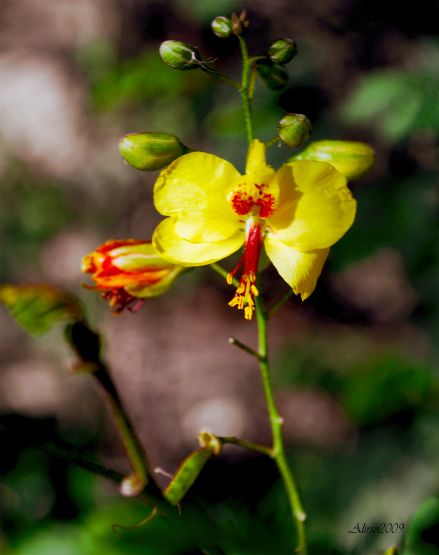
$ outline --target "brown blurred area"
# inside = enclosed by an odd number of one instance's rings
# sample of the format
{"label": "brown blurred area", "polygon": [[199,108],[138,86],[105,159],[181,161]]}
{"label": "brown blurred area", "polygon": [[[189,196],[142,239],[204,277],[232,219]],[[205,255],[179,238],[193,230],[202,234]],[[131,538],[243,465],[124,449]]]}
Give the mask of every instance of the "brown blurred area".
{"label": "brown blurred area", "polygon": [[[219,93],[211,93],[199,115],[175,112],[175,119],[166,119],[167,97],[152,107],[135,103],[98,111],[90,100],[90,76],[78,60],[90,45],[111,45],[116,60],[128,60],[157,49],[160,41],[173,37],[196,44],[210,55],[219,56],[224,50],[224,65],[236,73],[235,51],[210,37],[198,2],[117,0],[1,0],[0,9],[0,176],[7,185],[17,179],[22,196],[33,194],[31,189],[51,182],[67,204],[69,217],[31,251],[23,247],[4,271],[4,282],[51,282],[81,295],[92,323],[105,336],[106,356],[129,412],[154,465],[171,471],[187,451],[196,446],[197,433],[205,427],[220,435],[235,435],[268,443],[269,432],[260,380],[254,360],[226,342],[231,335],[254,346],[256,327],[227,305],[233,291],[207,268],[186,274],[168,295],[147,302],[140,313],[115,316],[90,292],[81,290],[80,258],[107,238],[149,238],[159,218],[152,207],[151,190],[156,174],[141,173],[123,164],[117,150],[117,141],[126,132],[147,130],[186,131],[185,141],[200,149],[213,150],[221,139],[210,135],[206,106],[220,103]],[[408,275],[403,256],[393,245],[384,245],[377,252],[334,272],[328,267],[314,296],[305,305],[295,298],[274,317],[270,333],[274,361],[304,344],[344,372],[370,352],[393,349],[410,357],[429,358],[432,347],[428,333],[410,320],[420,298]],[[306,75],[308,62],[319,82],[286,91],[280,98],[279,114],[295,103],[295,111],[307,113],[316,122],[324,111],[339,107],[362,74],[373,67],[403,67],[412,63],[414,46],[405,29],[390,25],[387,17],[377,18],[381,3],[371,2],[257,0],[248,4],[253,23],[252,47],[282,35],[293,36],[304,53],[298,64],[298,75]],[[0,316],[2,350],[0,374],[0,411],[55,418],[61,430],[81,429],[86,442],[100,436],[98,451],[111,464],[125,466],[117,436],[90,378],[67,371],[73,360],[56,331],[38,340],[30,339],[2,309]],[[279,384],[279,399],[287,443],[331,450],[350,450],[355,440],[357,429],[336,398],[328,392]],[[339,129],[340,137],[370,141],[379,151],[375,170],[357,186],[359,192],[388,173],[390,146],[380,137],[361,126]],[[285,292],[285,285],[269,270],[265,279],[270,303]],[[182,99],[211,86],[203,76],[183,88]],[[360,22],[366,5],[385,29],[382,33]],[[29,225],[18,200],[2,209],[16,215],[16,226]],[[37,216],[43,220],[60,217],[43,206]],[[159,108],[165,129],[149,128],[159,125]],[[237,142],[221,147],[225,155]]]}

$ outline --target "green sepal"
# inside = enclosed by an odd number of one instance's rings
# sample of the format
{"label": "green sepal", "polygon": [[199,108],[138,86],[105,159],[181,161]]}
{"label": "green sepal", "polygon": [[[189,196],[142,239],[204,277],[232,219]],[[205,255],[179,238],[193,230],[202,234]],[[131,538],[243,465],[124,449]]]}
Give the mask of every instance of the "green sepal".
{"label": "green sepal", "polygon": [[168,502],[174,505],[178,504],[193,484],[206,463],[214,453],[214,449],[210,447],[208,448],[200,448],[193,452],[185,458],[181,464],[163,493]]}
{"label": "green sepal", "polygon": [[321,141],[313,142],[303,151],[295,155],[287,161],[290,162],[297,160],[311,160],[327,162],[334,166],[337,170],[349,180],[354,180],[360,178],[370,169],[374,162],[375,158],[375,151],[366,143],[351,141],[323,140]]}
{"label": "green sepal", "polygon": [[78,300],[71,294],[61,289],[46,284],[30,285],[19,285],[8,284],[0,286],[0,303],[5,306],[20,325],[31,334],[41,334],[47,332],[56,325],[63,322],[76,322],[84,320],[84,315]]}
{"label": "green sepal", "polygon": [[144,171],[150,171],[162,169],[168,165],[177,158],[191,150],[184,146],[175,135],[166,133],[148,133],[130,133],[123,137],[119,142],[119,151],[124,160],[137,169]]}

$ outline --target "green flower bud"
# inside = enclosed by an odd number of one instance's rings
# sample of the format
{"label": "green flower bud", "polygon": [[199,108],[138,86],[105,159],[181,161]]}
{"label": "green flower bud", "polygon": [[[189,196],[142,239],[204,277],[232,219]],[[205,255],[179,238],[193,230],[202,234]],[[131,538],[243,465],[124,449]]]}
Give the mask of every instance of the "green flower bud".
{"label": "green flower bud", "polygon": [[334,166],[337,170],[349,180],[355,180],[362,176],[370,169],[374,162],[375,156],[374,150],[367,144],[360,142],[329,140],[323,140],[312,143],[302,152],[292,157],[289,161],[298,160],[314,160],[327,162]]}
{"label": "green flower bud", "polygon": [[286,114],[280,121],[278,125],[278,133],[279,137],[284,143],[293,148],[299,146],[308,140],[312,129],[311,124],[307,117],[301,114]]}
{"label": "green flower bud", "polygon": [[194,47],[184,42],[172,40],[167,40],[160,45],[159,52],[162,59],[168,66],[174,69],[184,70],[197,69],[201,61],[198,50]]}
{"label": "green flower bud", "polygon": [[211,22],[211,27],[215,35],[220,38],[225,38],[229,37],[232,33],[232,23],[230,19],[226,17],[222,16],[218,16]]}
{"label": "green flower bud", "polygon": [[122,157],[132,166],[140,170],[156,170],[161,169],[168,165],[174,160],[180,156],[188,152],[188,148],[183,145],[175,135],[164,133],[132,133],[123,137],[119,143],[119,150]]}
{"label": "green flower bud", "polygon": [[270,89],[275,90],[279,90],[285,87],[288,81],[288,75],[282,67],[278,65],[268,62],[261,61],[257,65],[258,72],[261,78]]}
{"label": "green flower bud", "polygon": [[297,52],[297,48],[296,43],[291,39],[287,38],[283,38],[274,41],[269,47],[267,54],[271,61],[275,63],[283,65],[288,63],[296,56]]}

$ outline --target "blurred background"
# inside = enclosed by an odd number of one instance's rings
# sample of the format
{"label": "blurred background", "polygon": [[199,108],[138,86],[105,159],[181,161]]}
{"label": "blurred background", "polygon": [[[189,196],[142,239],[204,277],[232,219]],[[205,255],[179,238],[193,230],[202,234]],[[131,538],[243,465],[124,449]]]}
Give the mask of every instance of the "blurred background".
{"label": "blurred background", "polygon": [[[234,39],[220,40],[210,31],[211,18],[248,7],[251,24],[248,40],[252,54],[262,53],[273,39],[285,36],[297,41],[299,54],[287,68],[291,79],[284,91],[270,91],[259,82],[255,105],[256,135],[268,141],[285,111],[307,114],[313,125],[313,140],[326,138],[367,141],[376,150],[376,164],[366,177],[351,186],[359,204],[355,225],[333,249],[314,295],[304,303],[294,297],[273,319],[270,332],[275,382],[289,454],[308,510],[311,554],[378,555],[391,545],[399,545],[405,555],[439,555],[439,445],[438,382],[439,282],[437,148],[439,128],[439,5],[438,1],[306,0],[256,0],[238,3],[233,0],[0,0],[0,101],[1,269],[3,282],[56,284],[80,296],[93,326],[104,334],[107,360],[154,467],[174,472],[180,460],[195,447],[200,428],[268,443],[270,436],[259,373],[251,357],[227,344],[230,335],[254,345],[256,328],[226,304],[234,292],[208,268],[186,273],[168,294],[148,301],[139,313],[113,316],[96,294],[81,288],[80,258],[108,238],[149,238],[158,220],[150,196],[157,174],[138,171],[124,164],[117,151],[118,138],[129,132],[161,131],[174,133],[191,148],[216,153],[242,168],[246,150],[239,95],[200,72],[177,72],[164,65],[157,52],[161,41],[172,38],[193,43],[225,73],[239,79],[240,59]],[[272,462],[230,446],[208,465],[189,495],[210,522],[210,529],[191,508],[181,517],[115,533],[111,525],[135,526],[150,510],[139,501],[120,500],[114,485],[41,450],[43,442],[61,440],[123,472],[129,470],[118,437],[100,396],[89,376],[68,372],[74,360],[57,329],[37,339],[30,338],[2,308],[0,314],[1,508],[4,527],[0,537],[0,552],[23,555],[160,555],[199,553],[203,534],[217,545],[210,553],[269,555],[292,553],[292,540],[287,501]],[[356,524],[403,523],[410,533],[366,534],[349,532]],[[280,297],[287,288],[274,271],[266,270],[265,281],[270,302]],[[275,167],[293,153],[287,147],[271,149],[270,161]]]}

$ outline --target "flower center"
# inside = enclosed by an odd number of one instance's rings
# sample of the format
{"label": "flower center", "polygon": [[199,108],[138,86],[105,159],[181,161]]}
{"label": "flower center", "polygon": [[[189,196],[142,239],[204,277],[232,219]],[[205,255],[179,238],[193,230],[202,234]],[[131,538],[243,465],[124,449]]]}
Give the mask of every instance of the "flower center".
{"label": "flower center", "polygon": [[227,283],[232,284],[234,276],[243,265],[242,274],[233,299],[229,303],[230,306],[235,306],[239,309],[244,310],[244,315],[246,319],[251,320],[255,309],[255,297],[259,295],[256,285],[256,280],[258,265],[262,242],[261,226],[257,218],[248,218],[246,233],[246,241],[243,256],[235,267],[227,276]]}
{"label": "flower center", "polygon": [[257,215],[261,218],[267,218],[271,216],[275,210],[276,200],[275,196],[269,191],[269,185],[262,183],[253,183],[246,180],[239,182],[231,191],[228,196],[229,201],[236,214],[243,216],[250,213]]}

